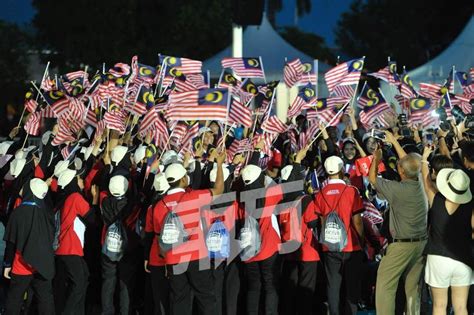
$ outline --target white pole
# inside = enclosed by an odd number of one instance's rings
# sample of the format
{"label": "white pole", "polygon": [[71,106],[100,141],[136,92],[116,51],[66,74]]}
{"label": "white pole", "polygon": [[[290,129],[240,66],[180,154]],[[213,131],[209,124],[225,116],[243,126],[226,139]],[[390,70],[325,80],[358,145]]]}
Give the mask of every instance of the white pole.
{"label": "white pole", "polygon": [[243,55],[243,30],[242,26],[235,24],[233,24],[232,29],[232,57],[242,57]]}

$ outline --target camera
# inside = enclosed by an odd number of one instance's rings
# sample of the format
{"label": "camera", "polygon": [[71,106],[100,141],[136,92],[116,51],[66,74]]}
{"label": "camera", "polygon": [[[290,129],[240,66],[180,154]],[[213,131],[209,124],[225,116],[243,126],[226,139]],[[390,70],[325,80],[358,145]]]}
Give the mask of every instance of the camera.
{"label": "camera", "polygon": [[398,117],[398,123],[400,131],[400,133],[404,138],[408,138],[412,137],[412,133],[409,127],[408,128],[408,123],[406,114],[400,114]]}

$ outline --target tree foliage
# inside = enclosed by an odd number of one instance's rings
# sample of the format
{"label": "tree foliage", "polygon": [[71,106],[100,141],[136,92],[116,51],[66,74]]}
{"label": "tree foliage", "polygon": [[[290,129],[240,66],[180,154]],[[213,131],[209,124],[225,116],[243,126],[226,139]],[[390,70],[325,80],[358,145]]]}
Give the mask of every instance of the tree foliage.
{"label": "tree foliage", "polygon": [[[268,18],[271,24],[275,26],[276,16],[276,14],[282,10],[283,8],[283,1],[281,0],[268,0],[266,10]],[[311,0],[295,0],[296,2],[296,10],[297,16],[301,17],[305,14],[310,12],[312,7],[312,3]]]}
{"label": "tree foliage", "polygon": [[320,60],[328,64],[335,64],[336,60],[334,55],[331,50],[327,47],[323,38],[315,34],[309,33],[304,32],[295,27],[286,27],[279,30],[280,35],[287,41],[292,45],[312,57]]}
{"label": "tree foliage", "polygon": [[110,66],[117,62],[129,62],[132,56],[137,54],[141,62],[156,65],[158,53],[187,57],[202,60],[211,56],[231,43],[231,28],[230,1],[212,0],[187,1],[183,0],[164,1],[148,0],[133,1],[121,0],[77,0],[73,2],[49,0],[33,0],[33,4],[37,10],[33,23],[37,30],[38,47],[47,48],[57,53],[44,57],[63,71],[78,68],[85,62],[92,66],[100,67],[103,62]]}
{"label": "tree foliage", "polygon": [[22,92],[24,84],[28,77],[28,57],[27,53],[29,42],[29,38],[18,26],[1,21],[0,22],[0,74],[0,85],[2,88],[2,93],[0,93],[0,104],[3,105],[8,102],[17,102],[24,97],[24,91]]}
{"label": "tree foliage", "polygon": [[474,2],[470,0],[432,1],[419,0],[403,1],[381,0],[356,0],[351,4],[350,11],[343,14],[338,22],[336,30],[336,42],[345,53],[354,57],[366,56],[366,66],[372,70],[386,66],[388,55],[400,65],[405,65],[409,68],[413,68],[424,63],[433,58],[445,49],[462,30],[471,17],[474,7]]}

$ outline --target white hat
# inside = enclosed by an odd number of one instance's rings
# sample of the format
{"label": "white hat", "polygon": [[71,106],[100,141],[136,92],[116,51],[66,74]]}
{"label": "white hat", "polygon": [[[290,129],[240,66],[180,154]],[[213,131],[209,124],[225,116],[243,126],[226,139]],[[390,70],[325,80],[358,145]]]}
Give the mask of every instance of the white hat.
{"label": "white hat", "polygon": [[173,183],[178,181],[186,175],[186,170],[182,164],[178,163],[173,163],[166,168],[165,173],[166,178],[168,182],[169,183]]}
{"label": "white hat", "polygon": [[93,150],[94,146],[92,145],[88,146],[90,147],[85,148],[84,153],[84,159],[86,162],[89,158]]}
{"label": "white hat", "polygon": [[15,158],[19,159],[24,158],[28,155],[28,153],[36,148],[36,146],[29,146],[29,147],[18,150],[15,154]]}
{"label": "white hat", "polygon": [[111,161],[117,164],[123,159],[126,154],[128,150],[129,149],[125,146],[117,146],[112,150],[111,155]]}
{"label": "white hat", "polygon": [[109,189],[110,193],[114,196],[123,196],[127,192],[129,183],[125,176],[120,175],[116,175],[111,178],[109,182]]}
{"label": "white hat", "polygon": [[26,159],[24,158],[16,158],[11,162],[10,167],[10,173],[13,177],[17,178],[15,177],[19,176],[23,169],[26,163]]}
{"label": "white hat", "polygon": [[[210,173],[210,180],[211,182],[215,182],[216,181],[217,173],[217,163],[215,163],[213,168]],[[223,174],[223,178],[225,182],[226,181],[230,174],[230,172],[226,165],[222,165]]]}
{"label": "white hat", "polygon": [[331,156],[327,158],[324,163],[324,167],[328,175],[333,175],[339,173],[342,169],[344,165],[344,163],[342,159],[340,157],[336,156]]}
{"label": "white hat", "polygon": [[62,187],[60,188],[65,188],[68,184],[72,182],[72,180],[76,177],[77,173],[75,170],[74,170],[67,169],[60,173],[60,174],[58,178],[58,186]]}
{"label": "white hat", "polygon": [[5,156],[8,151],[8,150],[10,147],[14,142],[15,141],[5,141],[1,143],[0,144],[0,156]]}
{"label": "white hat", "polygon": [[447,199],[452,202],[459,204],[465,204],[471,201],[472,197],[472,194],[470,190],[470,179],[468,175],[460,169],[444,168],[439,171],[437,175],[436,181],[437,187],[441,194]]}
{"label": "white hat", "polygon": [[174,163],[176,163],[178,160],[178,155],[175,151],[171,150],[167,150],[169,151],[164,152],[161,159],[161,163],[166,166],[167,165]]}
{"label": "white hat", "polygon": [[212,130],[208,127],[201,127],[198,132],[198,136],[200,136],[204,133],[208,132],[212,132]]}
{"label": "white hat", "polygon": [[83,166],[83,162],[79,157],[75,157],[73,161],[74,165],[74,167],[77,171],[81,170]]}
{"label": "white hat", "polygon": [[30,180],[30,188],[35,197],[39,198],[40,199],[44,199],[44,198],[46,195],[49,187],[48,186],[44,181],[38,178],[32,178],[34,179]]}
{"label": "white hat", "polygon": [[281,179],[285,181],[287,181],[293,169],[293,165],[287,165],[281,169]]}
{"label": "white hat", "polygon": [[55,165],[53,175],[58,178],[60,174],[64,171],[68,169],[69,163],[69,161],[65,160],[61,160]]}
{"label": "white hat", "polygon": [[161,194],[165,193],[170,187],[167,181],[166,177],[164,173],[157,173],[154,178],[153,187],[155,191]]}
{"label": "white hat", "polygon": [[135,164],[137,164],[142,160],[145,158],[146,154],[146,149],[147,147],[143,145],[140,145],[135,151],[134,156],[134,160]]}
{"label": "white hat", "polygon": [[247,185],[251,184],[257,180],[261,174],[262,171],[261,168],[255,165],[249,164],[242,169],[241,175],[245,185]]}
{"label": "white hat", "polygon": [[43,145],[46,146],[50,138],[50,136],[52,133],[52,131],[46,131],[42,136],[41,140]]}

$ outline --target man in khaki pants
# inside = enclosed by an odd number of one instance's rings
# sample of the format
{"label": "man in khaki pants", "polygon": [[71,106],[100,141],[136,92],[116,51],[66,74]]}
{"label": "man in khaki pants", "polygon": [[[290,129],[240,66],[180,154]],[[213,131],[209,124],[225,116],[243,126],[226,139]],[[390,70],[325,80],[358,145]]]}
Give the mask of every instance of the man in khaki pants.
{"label": "man in khaki pants", "polygon": [[395,298],[399,281],[403,275],[405,282],[405,291],[407,304],[406,309],[406,314],[420,314],[420,293],[419,286],[420,278],[423,267],[423,258],[422,254],[427,241],[427,205],[423,191],[422,183],[418,179],[421,167],[421,156],[413,153],[406,154],[392,135],[388,133],[387,140],[393,144],[400,158],[397,167],[401,182],[391,181],[377,177],[377,169],[382,157],[382,151],[379,149],[374,152],[374,158],[369,173],[369,180],[379,194],[385,198],[390,204],[390,233],[393,239],[392,243],[388,246],[387,251],[379,266],[376,285],[376,309],[378,315],[395,315]]}

